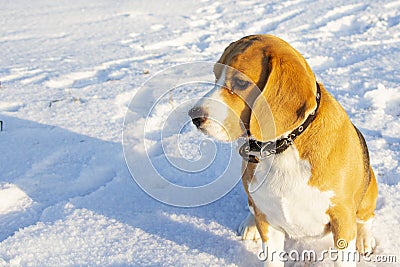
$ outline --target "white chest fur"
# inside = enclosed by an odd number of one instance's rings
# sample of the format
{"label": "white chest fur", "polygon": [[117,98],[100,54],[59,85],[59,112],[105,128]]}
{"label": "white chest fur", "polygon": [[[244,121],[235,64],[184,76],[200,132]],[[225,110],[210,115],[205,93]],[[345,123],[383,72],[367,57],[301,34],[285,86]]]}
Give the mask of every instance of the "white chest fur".
{"label": "white chest fur", "polygon": [[323,234],[327,223],[329,222],[329,217],[326,212],[330,204],[330,199],[333,195],[332,191],[321,192],[318,188],[310,186],[308,182],[311,176],[311,167],[308,161],[300,159],[297,150],[294,145],[289,147],[286,151],[278,155],[274,158],[269,158],[260,162],[257,167],[252,183],[250,183],[249,190],[255,204],[266,216],[269,223],[275,228],[284,230],[290,236],[296,238],[311,236],[319,236]]}

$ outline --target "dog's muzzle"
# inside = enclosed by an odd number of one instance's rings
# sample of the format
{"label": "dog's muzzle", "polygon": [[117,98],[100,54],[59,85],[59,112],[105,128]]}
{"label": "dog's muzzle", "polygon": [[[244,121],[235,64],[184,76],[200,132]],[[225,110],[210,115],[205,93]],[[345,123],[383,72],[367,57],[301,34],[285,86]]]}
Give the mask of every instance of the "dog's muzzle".
{"label": "dog's muzzle", "polygon": [[191,118],[194,125],[198,128],[200,128],[207,120],[207,118],[208,114],[200,107],[193,107],[193,108],[189,110],[188,114]]}

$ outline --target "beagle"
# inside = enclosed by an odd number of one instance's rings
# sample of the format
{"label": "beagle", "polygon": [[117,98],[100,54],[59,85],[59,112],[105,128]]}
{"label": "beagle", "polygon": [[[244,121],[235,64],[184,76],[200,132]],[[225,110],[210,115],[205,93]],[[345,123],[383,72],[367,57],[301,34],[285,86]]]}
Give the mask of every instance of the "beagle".
{"label": "beagle", "polygon": [[[266,266],[283,266],[283,262],[273,258],[273,253],[283,252],[285,237],[300,239],[308,237],[319,238],[332,231],[335,246],[338,251],[357,251],[362,254],[372,252],[375,246],[375,240],[371,232],[371,228],[378,192],[376,179],[370,164],[366,143],[361,133],[351,122],[345,111],[316,79],[309,65],[300,53],[283,40],[271,35],[251,35],[232,43],[227,47],[214,67],[216,86],[189,111],[192,121],[198,129],[215,138],[224,141],[234,141],[242,137],[247,137],[249,141],[239,149],[242,156],[242,182],[247,195],[250,213],[238,228],[244,239],[261,239]],[[355,262],[338,261],[337,266],[356,266]]]}

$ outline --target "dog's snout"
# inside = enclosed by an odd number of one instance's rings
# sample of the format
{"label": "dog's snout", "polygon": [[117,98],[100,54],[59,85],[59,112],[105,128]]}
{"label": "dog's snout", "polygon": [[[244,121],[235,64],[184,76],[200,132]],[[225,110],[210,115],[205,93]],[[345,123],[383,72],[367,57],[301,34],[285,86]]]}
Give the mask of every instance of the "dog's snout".
{"label": "dog's snout", "polygon": [[202,126],[201,125],[208,119],[204,117],[196,117],[198,118],[193,118],[192,121],[194,125],[198,128]]}
{"label": "dog's snout", "polygon": [[198,107],[193,107],[195,108],[190,109],[188,114],[192,119],[193,124],[198,128],[207,121],[207,113],[202,108]]}

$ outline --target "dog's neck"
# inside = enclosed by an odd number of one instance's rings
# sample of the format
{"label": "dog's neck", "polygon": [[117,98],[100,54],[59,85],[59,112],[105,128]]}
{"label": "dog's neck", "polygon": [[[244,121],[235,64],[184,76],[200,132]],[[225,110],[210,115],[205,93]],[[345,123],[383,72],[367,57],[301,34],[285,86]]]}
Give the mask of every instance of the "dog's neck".
{"label": "dog's neck", "polygon": [[239,152],[243,159],[253,163],[258,163],[262,159],[284,152],[288,147],[292,145],[294,140],[305,131],[315,118],[320,104],[321,94],[321,90],[317,81],[316,83],[317,90],[316,95],[316,99],[317,105],[315,109],[300,126],[293,130],[288,136],[272,141],[263,142],[251,139],[239,148]]}

